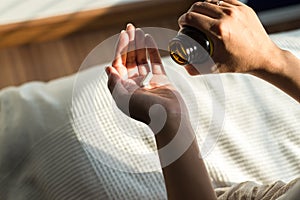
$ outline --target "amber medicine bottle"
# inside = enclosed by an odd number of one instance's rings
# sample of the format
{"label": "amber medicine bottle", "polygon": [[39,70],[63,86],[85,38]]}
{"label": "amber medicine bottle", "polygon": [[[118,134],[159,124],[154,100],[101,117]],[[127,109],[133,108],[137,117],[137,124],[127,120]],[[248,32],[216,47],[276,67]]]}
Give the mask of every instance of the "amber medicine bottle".
{"label": "amber medicine bottle", "polygon": [[204,63],[213,52],[213,47],[212,43],[204,33],[193,27],[189,26],[184,26],[178,33],[176,37],[172,39],[169,43],[169,50],[171,58],[178,64],[180,65],[195,64],[199,64]]}

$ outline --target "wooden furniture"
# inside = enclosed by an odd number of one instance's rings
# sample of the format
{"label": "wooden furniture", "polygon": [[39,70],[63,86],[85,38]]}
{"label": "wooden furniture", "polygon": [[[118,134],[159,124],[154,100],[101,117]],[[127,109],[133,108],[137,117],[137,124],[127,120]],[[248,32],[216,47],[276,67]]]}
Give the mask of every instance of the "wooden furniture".
{"label": "wooden furniture", "polygon": [[19,85],[26,82],[35,80],[42,81],[47,81],[56,78],[75,73],[89,52],[102,41],[122,30],[128,22],[132,22],[138,27],[145,27],[149,26],[170,28],[174,30],[178,29],[177,21],[178,17],[186,11],[194,1],[188,0],[167,0],[163,1],[157,0],[151,0],[112,6],[108,8],[102,8],[39,19],[34,20],[2,25],[0,27],[0,88],[12,85]]}
{"label": "wooden furniture", "polygon": [[[102,41],[122,30],[128,22],[132,22],[138,27],[148,27],[148,26],[169,28],[174,30],[178,30],[177,20],[180,15],[187,11],[195,0],[142,0],[137,2],[100,8],[84,11],[80,11],[56,16],[0,25],[0,89],[12,85],[18,85],[30,81],[48,81],[52,79],[72,74],[77,72],[81,64],[90,51]],[[265,25],[266,30],[270,33],[289,30],[300,27],[300,19],[296,18],[287,22],[274,23]]]}

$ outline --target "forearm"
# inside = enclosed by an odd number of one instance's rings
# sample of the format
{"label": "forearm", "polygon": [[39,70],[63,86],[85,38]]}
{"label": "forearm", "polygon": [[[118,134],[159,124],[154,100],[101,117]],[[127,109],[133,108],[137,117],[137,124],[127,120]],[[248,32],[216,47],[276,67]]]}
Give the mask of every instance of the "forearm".
{"label": "forearm", "polygon": [[[193,130],[189,122],[184,122],[184,120],[180,122],[176,119],[167,120],[165,127],[156,135],[157,148],[159,149],[159,156],[162,166],[168,197],[168,199],[204,199],[208,200],[216,198],[206,167],[200,155],[200,153]],[[172,141],[173,145],[171,145],[167,148],[164,148]],[[161,151],[162,147],[165,150]],[[178,139],[180,141],[173,141]]]}
{"label": "forearm", "polygon": [[294,97],[299,103],[300,101],[300,60],[295,56],[291,53],[287,51],[283,51],[285,62],[283,73],[285,77],[286,77],[290,80],[291,84],[290,88],[287,88],[287,93]]}

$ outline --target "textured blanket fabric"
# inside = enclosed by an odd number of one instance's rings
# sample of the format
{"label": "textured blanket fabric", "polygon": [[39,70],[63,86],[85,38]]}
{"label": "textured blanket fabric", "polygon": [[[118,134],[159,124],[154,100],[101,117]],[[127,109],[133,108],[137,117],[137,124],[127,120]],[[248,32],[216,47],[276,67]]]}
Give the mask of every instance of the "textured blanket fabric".
{"label": "textured blanket fabric", "polygon": [[279,198],[284,198],[284,195],[292,188],[298,183],[300,183],[299,179],[295,179],[289,183],[285,183],[281,181],[277,181],[272,184],[268,185],[261,185],[254,182],[245,182],[237,184],[229,188],[216,189],[216,193],[218,198],[218,200],[242,200],[246,199],[257,200],[275,200]]}
{"label": "textured blanket fabric", "polygon": [[[79,74],[45,83],[29,83],[19,87],[10,87],[0,91],[0,199],[11,200],[60,199],[166,199],[166,192],[155,148],[155,142],[149,129],[143,125],[124,116],[114,105],[106,85],[107,80],[103,66],[97,66]],[[206,133],[211,133],[209,148],[204,148],[204,158],[215,188],[234,187],[221,195],[228,198],[242,190],[233,185],[240,183],[241,188],[248,187],[255,191],[259,184],[269,184],[280,180],[287,183],[298,177],[300,173],[300,110],[299,103],[268,83],[252,76],[237,74],[209,75],[191,78],[180,68],[176,66],[168,59],[164,59],[168,74],[183,96],[189,109],[193,126],[196,132],[201,149],[203,149],[203,139]],[[271,36],[272,39],[282,47],[290,50],[300,57],[300,30]],[[221,117],[218,126],[212,127],[215,109]],[[217,80],[222,80],[222,90],[216,84]],[[282,183],[278,182],[271,188],[275,188]]]}

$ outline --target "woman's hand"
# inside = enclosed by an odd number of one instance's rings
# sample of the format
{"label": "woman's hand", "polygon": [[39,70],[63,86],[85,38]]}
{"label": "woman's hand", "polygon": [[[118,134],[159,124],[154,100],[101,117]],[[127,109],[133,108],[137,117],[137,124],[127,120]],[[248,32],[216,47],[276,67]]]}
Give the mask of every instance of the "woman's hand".
{"label": "woman's hand", "polygon": [[179,18],[179,24],[181,27],[185,25],[193,26],[206,34],[211,40],[213,42],[214,50],[212,58],[216,64],[217,70],[219,72],[246,72],[263,69],[269,71],[280,70],[276,68],[277,64],[273,65],[274,58],[278,57],[281,52],[279,48],[273,43],[265,31],[256,14],[251,8],[236,0],[223,0],[218,6],[216,1],[212,1],[198,2],[192,5],[189,11]]}
{"label": "woman's hand", "polygon": [[[135,29],[133,25],[128,24],[126,31],[122,31],[116,48],[116,56],[111,67],[107,67],[106,71],[109,77],[108,82],[109,89],[117,105],[124,113],[133,118],[148,124],[155,134],[155,137],[166,185],[168,199],[200,199],[215,200],[216,198],[211,182],[204,163],[200,156],[199,150],[192,127],[190,123],[186,107],[180,95],[168,80],[157,48],[155,43],[151,36],[145,35],[141,29]],[[150,71],[150,67],[147,61],[147,52],[149,56],[153,77],[148,85],[142,88],[141,83]],[[156,104],[161,105],[156,108]]]}
{"label": "woman's hand", "polygon": [[[132,24],[128,24],[126,31],[121,31],[116,48],[116,55],[111,67],[107,67],[106,71],[109,77],[108,83],[108,87],[117,105],[124,113],[133,118],[149,125],[151,120],[152,119],[149,118],[167,120],[162,118],[178,117],[180,118],[183,116],[188,118],[188,113],[184,103],[180,95],[169,81],[164,69],[156,44],[150,35],[145,35],[141,29],[136,29]],[[142,86],[142,83],[148,73],[152,73],[153,76],[148,86]],[[151,67],[149,65],[147,59],[147,54],[149,55]],[[158,107],[151,107],[156,104],[161,105]],[[155,128],[150,126],[153,130]]]}

